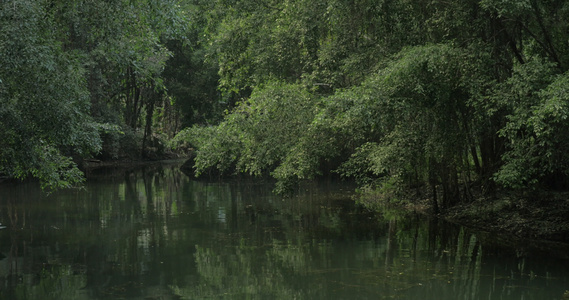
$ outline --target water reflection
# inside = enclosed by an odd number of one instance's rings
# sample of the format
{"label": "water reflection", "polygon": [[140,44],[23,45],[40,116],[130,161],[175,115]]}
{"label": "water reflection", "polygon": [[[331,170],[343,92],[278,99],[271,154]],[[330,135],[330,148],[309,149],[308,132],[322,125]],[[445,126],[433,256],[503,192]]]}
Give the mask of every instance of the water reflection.
{"label": "water reflection", "polygon": [[487,235],[434,220],[426,220],[416,215],[403,216],[396,213],[375,214],[354,206],[335,183],[314,184],[301,188],[296,197],[284,199],[271,194],[271,184],[242,181],[215,183],[193,181],[178,171],[176,164],[156,164],[134,169],[102,169],[91,173],[85,190],[64,191],[48,196],[42,195],[36,184],[0,185],[0,222],[9,228],[0,231],[0,299],[331,299],[560,299],[569,285],[568,259],[529,246],[509,244]]}

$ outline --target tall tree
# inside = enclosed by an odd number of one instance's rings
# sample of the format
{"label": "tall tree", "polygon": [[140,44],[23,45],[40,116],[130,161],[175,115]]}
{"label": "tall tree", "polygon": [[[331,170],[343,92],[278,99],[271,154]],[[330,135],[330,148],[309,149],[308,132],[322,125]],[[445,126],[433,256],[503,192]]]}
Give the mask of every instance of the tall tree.
{"label": "tall tree", "polygon": [[[182,38],[187,24],[185,12],[176,0],[160,1],[130,1],[124,0],[102,1],[4,1],[0,3],[0,58],[3,62],[0,68],[0,113],[2,117],[0,172],[5,175],[23,178],[31,175],[39,178],[46,187],[66,187],[82,181],[82,176],[70,158],[86,157],[101,152],[117,157],[121,151],[140,153],[140,148],[151,135],[156,109],[170,100],[165,96],[162,75],[166,60],[172,55],[163,44],[163,40]],[[134,147],[125,151],[129,140]]]}
{"label": "tall tree", "polygon": [[90,103],[81,54],[74,52],[65,51],[63,43],[58,40],[56,20],[47,13],[48,1],[25,1],[2,2],[0,12],[0,59],[0,128],[0,173],[9,176],[24,178],[31,175],[40,179],[43,187],[50,188],[68,187],[80,182],[83,177],[69,156],[76,155],[86,156],[99,150],[101,143],[98,134],[98,126],[89,116]]}

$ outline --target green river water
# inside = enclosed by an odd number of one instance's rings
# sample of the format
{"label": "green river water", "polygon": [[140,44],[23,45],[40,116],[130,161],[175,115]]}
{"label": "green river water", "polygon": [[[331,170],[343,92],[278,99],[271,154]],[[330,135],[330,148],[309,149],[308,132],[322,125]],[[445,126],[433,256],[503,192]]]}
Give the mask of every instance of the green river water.
{"label": "green river water", "polygon": [[416,215],[395,212],[373,213],[355,205],[348,193],[353,188],[331,181],[305,184],[294,197],[284,198],[273,195],[271,182],[243,180],[216,182],[195,181],[179,171],[179,162],[153,164],[130,169],[100,169],[89,172],[85,189],[60,191],[50,195],[42,194],[36,183],[0,184],[0,223],[7,228],[0,229],[0,299],[438,299],[562,299],[569,288],[569,247],[524,241],[508,241],[499,237]]}

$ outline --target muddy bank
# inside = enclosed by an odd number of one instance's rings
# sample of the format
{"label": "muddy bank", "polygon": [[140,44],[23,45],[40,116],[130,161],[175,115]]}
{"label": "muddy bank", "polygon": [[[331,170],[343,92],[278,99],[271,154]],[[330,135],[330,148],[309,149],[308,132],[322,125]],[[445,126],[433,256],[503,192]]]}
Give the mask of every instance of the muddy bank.
{"label": "muddy bank", "polygon": [[373,201],[369,195],[363,197],[361,203],[371,209],[381,211],[385,209],[394,208],[402,211],[416,213],[458,224],[480,231],[489,233],[498,238],[515,240],[538,241],[569,244],[569,192],[542,192],[529,195],[510,193],[503,193],[492,199],[480,198],[471,202],[459,204],[451,208],[445,209],[434,215],[430,199],[419,199],[411,197],[407,197],[403,200],[381,204],[377,200]]}
{"label": "muddy bank", "polygon": [[121,176],[129,172],[142,168],[150,170],[158,169],[166,165],[173,165],[177,167],[181,166],[188,158],[169,157],[162,160],[115,160],[111,161],[89,160],[83,161],[80,168],[84,173],[86,178],[89,179],[100,177],[112,177]]}
{"label": "muddy bank", "polygon": [[451,208],[439,215],[446,220],[489,232],[519,238],[569,243],[569,193],[544,193],[532,196],[506,195],[494,200],[478,200]]}

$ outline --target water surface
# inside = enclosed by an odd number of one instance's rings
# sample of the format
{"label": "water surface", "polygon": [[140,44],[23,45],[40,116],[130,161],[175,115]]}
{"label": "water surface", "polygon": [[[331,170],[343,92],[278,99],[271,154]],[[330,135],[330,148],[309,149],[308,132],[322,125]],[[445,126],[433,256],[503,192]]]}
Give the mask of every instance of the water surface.
{"label": "water surface", "polygon": [[0,222],[8,228],[0,230],[0,299],[562,299],[565,290],[569,290],[569,253],[564,246],[554,247],[528,242],[511,242],[458,226],[399,212],[372,213],[353,204],[346,189],[336,182],[324,182],[308,184],[299,189],[294,197],[284,198],[273,195],[271,182],[238,180],[223,182],[194,181],[180,172],[177,163],[163,163],[130,169],[99,169],[91,172],[85,189],[62,191],[48,196],[42,194],[34,183],[0,185]]}

